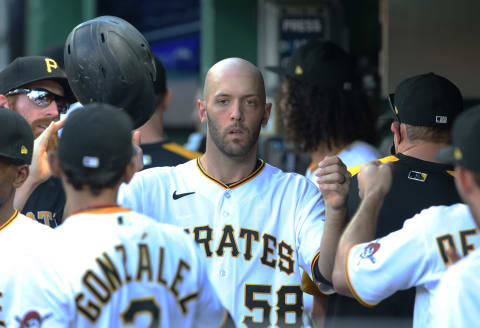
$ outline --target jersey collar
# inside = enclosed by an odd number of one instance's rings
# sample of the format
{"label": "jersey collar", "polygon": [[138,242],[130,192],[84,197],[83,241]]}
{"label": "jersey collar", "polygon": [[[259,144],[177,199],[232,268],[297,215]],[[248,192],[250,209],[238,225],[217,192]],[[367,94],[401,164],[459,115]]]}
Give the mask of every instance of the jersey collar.
{"label": "jersey collar", "polygon": [[265,162],[261,159],[257,159],[256,167],[255,168],[252,173],[251,173],[246,177],[238,181],[232,183],[226,184],[219,180],[209,175],[203,167],[200,161],[200,157],[198,157],[196,161],[197,165],[197,166],[203,175],[218,185],[225,189],[233,189],[251,180],[255,177],[263,170],[265,166]]}

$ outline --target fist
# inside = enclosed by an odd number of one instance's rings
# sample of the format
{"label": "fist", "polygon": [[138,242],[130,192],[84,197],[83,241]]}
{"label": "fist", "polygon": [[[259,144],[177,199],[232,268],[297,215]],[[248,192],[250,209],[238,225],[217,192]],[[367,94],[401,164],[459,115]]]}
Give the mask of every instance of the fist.
{"label": "fist", "polygon": [[383,197],[387,194],[390,189],[392,181],[392,168],[390,163],[382,164],[378,161],[376,161],[365,164],[358,175],[359,194],[360,198],[364,199],[367,195],[371,193],[375,193]]}
{"label": "fist", "polygon": [[316,172],[317,182],[327,205],[334,209],[339,209],[345,206],[348,195],[351,176],[343,162],[338,157],[335,156],[331,157],[326,157],[319,163],[319,167]]}

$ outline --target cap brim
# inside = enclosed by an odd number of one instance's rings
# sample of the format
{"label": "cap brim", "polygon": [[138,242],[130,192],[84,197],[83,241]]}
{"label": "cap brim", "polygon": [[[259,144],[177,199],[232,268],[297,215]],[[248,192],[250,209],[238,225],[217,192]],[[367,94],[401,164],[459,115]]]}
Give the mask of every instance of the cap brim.
{"label": "cap brim", "polygon": [[437,152],[435,156],[437,160],[441,161],[441,162],[449,164],[453,164],[455,163],[454,152],[454,147],[451,145],[444,148]]}
{"label": "cap brim", "polygon": [[276,73],[283,76],[287,75],[286,70],[279,66],[268,66],[264,68],[271,72]]}

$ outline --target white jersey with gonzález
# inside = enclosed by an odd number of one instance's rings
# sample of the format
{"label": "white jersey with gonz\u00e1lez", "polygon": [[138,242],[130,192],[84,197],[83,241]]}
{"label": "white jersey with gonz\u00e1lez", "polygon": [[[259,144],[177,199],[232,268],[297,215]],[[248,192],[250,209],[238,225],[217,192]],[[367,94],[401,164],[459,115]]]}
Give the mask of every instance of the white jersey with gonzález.
{"label": "white jersey with gonz\u00e1lez", "polygon": [[443,276],[441,280],[432,302],[432,310],[433,322],[432,327],[438,328],[447,327],[478,327],[480,316],[479,308],[480,300],[480,295],[479,291],[480,287],[480,250],[476,250],[449,268]]}
{"label": "white jersey with gonz\u00e1lez", "polygon": [[397,291],[417,286],[414,312],[414,327],[431,327],[431,305],[432,299],[441,277],[445,271],[447,259],[446,250],[454,246],[463,257],[473,250],[480,247],[480,238],[468,206],[464,204],[456,204],[451,206],[436,206],[423,210],[412,218],[405,221],[403,228],[375,241],[360,244],[352,247],[347,258],[346,269],[347,278],[352,293],[360,303],[366,306],[373,306]]}
{"label": "white jersey with gonz\u00e1lez", "polygon": [[40,250],[26,262],[15,279],[15,294],[6,326],[11,327],[39,323],[44,327],[216,327],[222,324],[226,314],[208,278],[204,261],[197,253],[198,248],[183,231],[171,225],[159,224],[144,216],[120,207],[111,207],[79,213],[71,216],[51,234],[49,244],[57,250],[54,256]]}
{"label": "white jersey with gonz\u00e1lez", "polygon": [[119,202],[125,206],[152,217],[161,222],[172,223],[185,229],[200,246],[202,255],[206,257],[209,274],[223,303],[239,326],[249,326],[257,323],[263,326],[301,323],[302,299],[300,266],[311,276],[311,264],[319,249],[324,223],[324,207],[320,192],[311,182],[301,175],[284,172],[263,162],[247,177],[228,186],[208,175],[196,159],[174,167],[153,168],[137,173],[129,184],[120,187]]}

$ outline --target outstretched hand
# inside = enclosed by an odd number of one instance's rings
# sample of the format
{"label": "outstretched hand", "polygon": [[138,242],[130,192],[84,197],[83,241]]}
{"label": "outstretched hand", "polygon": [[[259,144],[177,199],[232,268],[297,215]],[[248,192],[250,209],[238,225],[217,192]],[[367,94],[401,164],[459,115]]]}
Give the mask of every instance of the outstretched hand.
{"label": "outstretched hand", "polygon": [[349,189],[351,175],[348,171],[344,163],[336,156],[326,157],[318,164],[319,168],[317,171],[316,176],[318,177],[317,182],[319,184],[319,188],[322,192],[326,205],[336,210],[342,208],[346,205]]}
{"label": "outstretched hand", "polygon": [[359,195],[362,200],[368,195],[372,193],[375,193],[383,197],[387,194],[390,189],[392,182],[392,168],[390,163],[383,164],[378,161],[374,161],[368,163],[364,165],[358,175]]}
{"label": "outstretched hand", "polygon": [[58,138],[57,134],[59,129],[64,125],[65,121],[64,119],[56,122],[51,122],[49,126],[34,140],[34,149],[32,158],[32,162],[30,166],[30,172],[29,179],[32,185],[39,185],[51,177],[51,172],[47,157],[47,151],[56,150],[58,143]]}

